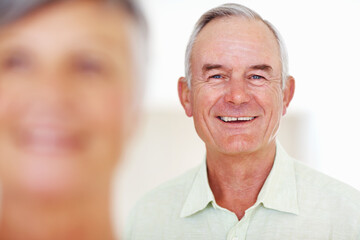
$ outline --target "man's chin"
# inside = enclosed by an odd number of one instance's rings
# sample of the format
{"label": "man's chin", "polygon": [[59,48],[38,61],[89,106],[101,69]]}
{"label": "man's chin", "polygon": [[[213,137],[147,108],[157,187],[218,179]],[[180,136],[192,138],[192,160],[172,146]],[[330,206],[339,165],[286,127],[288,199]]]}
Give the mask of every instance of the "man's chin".
{"label": "man's chin", "polygon": [[253,139],[247,139],[235,140],[235,142],[234,139],[231,141],[225,141],[218,144],[218,148],[221,153],[225,155],[234,156],[246,155],[251,154],[255,154],[261,150],[262,146],[261,142],[257,141]]}

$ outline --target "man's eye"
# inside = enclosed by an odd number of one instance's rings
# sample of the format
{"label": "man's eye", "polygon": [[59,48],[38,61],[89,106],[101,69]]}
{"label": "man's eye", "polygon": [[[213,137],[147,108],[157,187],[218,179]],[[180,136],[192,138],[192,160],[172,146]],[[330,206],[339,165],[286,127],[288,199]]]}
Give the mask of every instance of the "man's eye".
{"label": "man's eye", "polygon": [[214,75],[209,78],[220,79],[223,77],[220,75]]}
{"label": "man's eye", "polygon": [[268,80],[264,77],[260,75],[255,75],[257,74],[249,76],[249,83],[255,86],[260,86],[264,85],[267,81]]}
{"label": "man's eye", "polygon": [[263,79],[265,78],[259,75],[252,75],[251,78],[252,79],[258,80]]}

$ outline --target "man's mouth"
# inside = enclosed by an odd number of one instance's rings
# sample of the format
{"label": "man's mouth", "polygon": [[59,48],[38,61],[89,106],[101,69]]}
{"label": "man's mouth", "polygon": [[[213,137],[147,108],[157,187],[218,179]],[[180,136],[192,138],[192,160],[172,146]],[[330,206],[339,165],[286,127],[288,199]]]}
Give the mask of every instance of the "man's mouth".
{"label": "man's mouth", "polygon": [[255,119],[257,117],[232,117],[222,116],[218,116],[218,120],[219,119],[224,122],[229,123],[240,123],[249,122]]}

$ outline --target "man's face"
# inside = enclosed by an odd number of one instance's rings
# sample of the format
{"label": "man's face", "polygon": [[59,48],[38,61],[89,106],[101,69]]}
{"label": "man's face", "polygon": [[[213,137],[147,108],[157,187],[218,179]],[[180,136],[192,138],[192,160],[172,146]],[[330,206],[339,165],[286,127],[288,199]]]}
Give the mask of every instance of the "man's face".
{"label": "man's face", "polygon": [[281,73],[281,64],[278,44],[273,34],[266,25],[259,21],[251,21],[238,17],[227,17],[213,20],[201,31],[194,45],[191,59],[192,73],[191,89],[188,89],[185,83],[179,83],[179,95],[188,116],[193,116],[197,132],[206,145],[208,153],[220,153],[229,155],[248,154],[263,150],[270,146],[275,147],[275,137],[282,115],[286,113],[286,108],[290,101],[293,93],[293,79],[291,79],[284,92],[282,88]]}
{"label": "man's face", "polygon": [[122,145],[126,140],[133,118],[133,68],[130,40],[132,19],[118,9],[110,9],[91,1],[68,1],[48,6],[35,12],[9,25],[0,28],[0,174],[4,187],[18,189],[52,196],[54,195],[69,196],[73,193],[79,194],[96,188],[108,180],[111,172],[122,150]]}

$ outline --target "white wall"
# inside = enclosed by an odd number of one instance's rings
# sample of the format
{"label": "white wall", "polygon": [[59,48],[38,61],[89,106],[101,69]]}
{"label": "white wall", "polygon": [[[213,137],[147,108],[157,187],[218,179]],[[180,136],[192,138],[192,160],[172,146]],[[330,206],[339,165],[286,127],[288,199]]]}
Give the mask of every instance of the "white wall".
{"label": "white wall", "polygon": [[[294,99],[289,110],[288,120],[282,130],[284,144],[293,154],[301,158],[311,166],[360,189],[359,163],[360,113],[358,105],[360,101],[360,0],[324,1],[249,0],[247,1],[235,1],[254,9],[278,28],[282,34],[288,47],[290,59],[290,71],[296,80],[296,91]],[[204,11],[226,2],[218,0],[142,0],[143,7],[147,14],[150,26],[151,38],[150,62],[148,72],[147,92],[145,97],[146,115],[141,121],[137,138],[123,165],[122,171],[117,180],[117,184],[122,186],[122,190],[116,192],[116,205],[119,213],[117,219],[123,219],[139,196],[156,185],[199,163],[202,159],[204,151],[201,141],[197,138],[190,119],[186,118],[178,102],[176,88],[177,79],[184,73],[183,64],[186,43],[194,24]]]}

